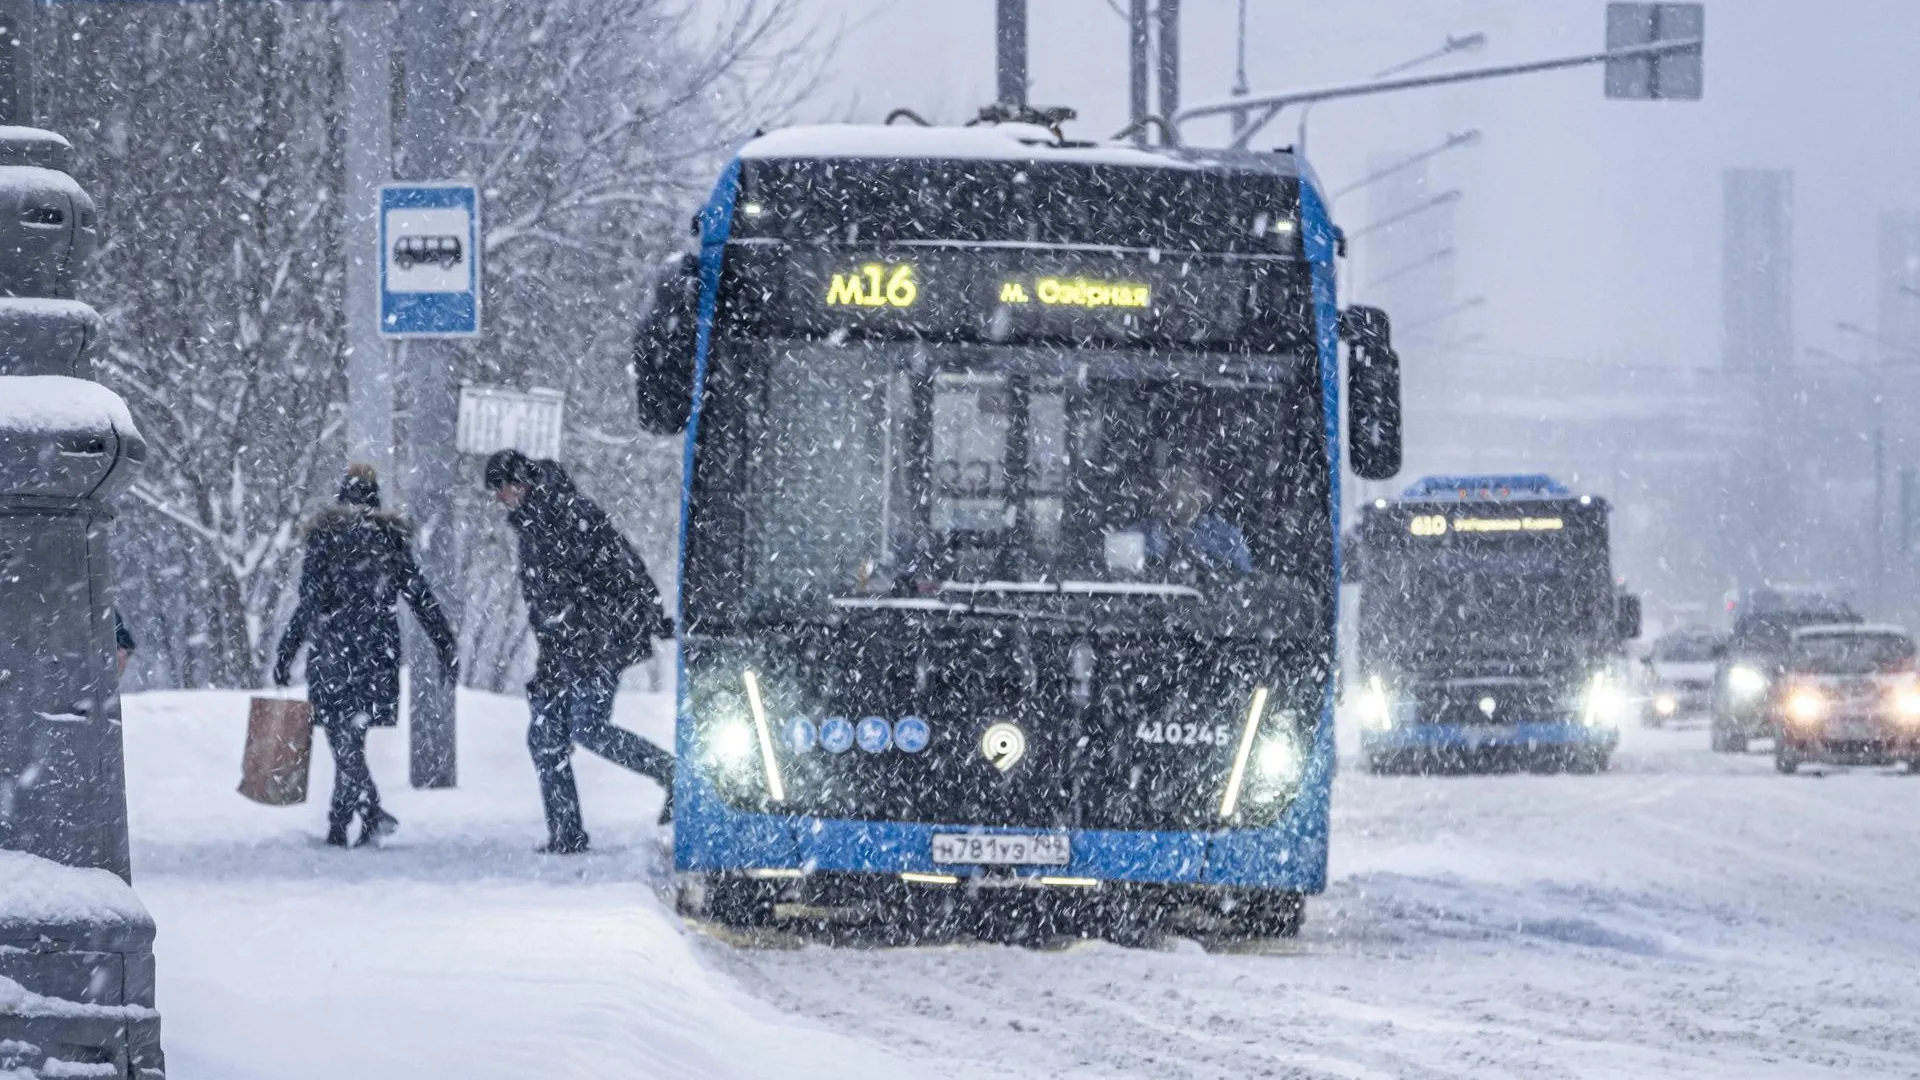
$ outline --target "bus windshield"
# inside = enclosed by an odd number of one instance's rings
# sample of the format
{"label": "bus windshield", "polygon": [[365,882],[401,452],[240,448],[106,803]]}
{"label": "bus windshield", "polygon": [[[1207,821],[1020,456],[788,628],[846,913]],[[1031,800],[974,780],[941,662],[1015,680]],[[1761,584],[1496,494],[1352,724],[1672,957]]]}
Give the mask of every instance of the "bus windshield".
{"label": "bus windshield", "polygon": [[1392,599],[1390,638],[1401,647],[1395,651],[1412,654],[1514,654],[1556,650],[1590,639],[1603,624],[1602,602],[1609,599],[1604,574],[1604,549],[1585,553],[1581,547],[1558,543],[1502,541],[1497,547],[1410,553],[1398,572],[1380,583],[1381,592]]}
{"label": "bus windshield", "polygon": [[790,616],[840,604],[1042,593],[1200,598],[1239,579],[1305,577],[1314,564],[1314,537],[1326,535],[1323,452],[1315,452],[1317,392],[1301,396],[1288,382],[1206,378],[1190,374],[1095,371],[1057,351],[964,349],[914,344],[789,343],[768,347],[747,452],[743,574],[750,607]]}

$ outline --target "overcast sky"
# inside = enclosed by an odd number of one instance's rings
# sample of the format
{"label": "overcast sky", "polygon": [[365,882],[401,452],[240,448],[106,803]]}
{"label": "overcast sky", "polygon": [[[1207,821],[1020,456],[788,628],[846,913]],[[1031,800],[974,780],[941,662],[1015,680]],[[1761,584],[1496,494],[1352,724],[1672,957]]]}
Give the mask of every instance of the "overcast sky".
{"label": "overcast sky", "polygon": [[[1432,183],[1461,188],[1458,295],[1488,298],[1466,328],[1484,334],[1484,354],[1622,360],[1638,363],[1718,364],[1721,172],[1729,166],[1789,167],[1796,175],[1796,331],[1801,343],[1856,355],[1862,346],[1833,331],[1835,320],[1873,321],[1875,217],[1881,208],[1920,206],[1920,132],[1912,118],[1920,95],[1920,3],[1915,0],[1709,0],[1705,101],[1694,103],[1607,102],[1596,68],[1324,106],[1315,113],[1310,161],[1331,187],[1357,177],[1368,155],[1430,146],[1451,130],[1482,128],[1485,141],[1434,162]],[[1485,32],[1489,46],[1457,63],[1479,66],[1590,51],[1603,44],[1604,0],[1250,0],[1248,66],[1255,91],[1351,80],[1436,47],[1448,33]],[[894,106],[909,105],[942,120],[962,120],[993,94],[993,0],[802,0],[844,32],[826,96],[813,107],[818,116],[878,120]],[[1126,94],[1125,0],[1032,0],[1032,101],[1077,107],[1076,135],[1105,138],[1124,123]],[[1225,96],[1233,73],[1235,0],[1186,0],[1183,34],[1184,99],[1190,103]],[[1365,203],[1355,200],[1337,215],[1349,230],[1364,224]],[[1274,127],[1270,143],[1292,142],[1291,120]]]}

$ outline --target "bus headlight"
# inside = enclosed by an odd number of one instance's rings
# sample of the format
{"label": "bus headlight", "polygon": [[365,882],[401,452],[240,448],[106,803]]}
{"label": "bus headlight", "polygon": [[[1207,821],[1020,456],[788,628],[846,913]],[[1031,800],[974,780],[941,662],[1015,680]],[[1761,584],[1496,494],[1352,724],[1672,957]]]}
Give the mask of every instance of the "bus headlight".
{"label": "bus headlight", "polygon": [[741,719],[724,719],[714,723],[710,730],[708,748],[709,760],[715,765],[727,771],[737,771],[750,762],[755,748],[755,734],[750,724]]}
{"label": "bus headlight", "polygon": [[1789,694],[1785,704],[1786,716],[1796,726],[1814,726],[1826,717],[1829,706],[1825,694],[1811,686],[1795,687]]}
{"label": "bus headlight", "polygon": [[1391,704],[1379,676],[1370,676],[1357,702],[1358,717],[1363,727],[1375,730],[1383,730],[1392,726]]}
{"label": "bus headlight", "polygon": [[1745,664],[1732,667],[1727,674],[1727,686],[1731,697],[1737,702],[1751,702],[1762,696],[1767,690],[1769,681],[1766,675],[1757,668]]}
{"label": "bus headlight", "polygon": [[1678,702],[1675,696],[1671,694],[1663,693],[1656,696],[1653,703],[1654,713],[1663,718],[1671,718],[1678,712]]}
{"label": "bus headlight", "polygon": [[785,786],[779,763],[774,753],[771,732],[759,677],[751,668],[740,673],[742,693],[729,687],[716,688],[707,700],[703,718],[705,757],[717,773],[736,783],[751,783],[751,766],[757,757],[763,775],[765,795],[774,803],[786,801]]}
{"label": "bus headlight", "polygon": [[1596,674],[1588,685],[1583,702],[1583,720],[1587,726],[1608,728],[1617,727],[1627,704],[1625,693],[1604,674]]}
{"label": "bus headlight", "polygon": [[1298,782],[1301,772],[1301,760],[1299,746],[1290,734],[1276,734],[1266,739],[1260,749],[1257,760],[1257,766],[1262,779],[1270,786],[1288,786]]}

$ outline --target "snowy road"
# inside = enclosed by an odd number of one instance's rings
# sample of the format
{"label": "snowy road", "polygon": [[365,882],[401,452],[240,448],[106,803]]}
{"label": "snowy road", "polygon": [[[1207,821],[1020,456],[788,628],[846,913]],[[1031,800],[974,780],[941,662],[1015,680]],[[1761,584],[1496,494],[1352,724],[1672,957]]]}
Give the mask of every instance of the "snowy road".
{"label": "snowy road", "polygon": [[[515,702],[469,697],[460,791],[393,794],[406,843],[388,851],[345,854],[315,848],[321,807],[266,811],[231,797],[243,702],[220,695],[132,698],[128,718],[138,885],[160,922],[161,1001],[175,1077],[785,1076],[1404,1077],[1916,1076],[1920,1063],[1920,779],[1873,768],[1780,778],[1765,758],[1710,755],[1703,731],[1629,732],[1613,772],[1603,776],[1371,777],[1350,770],[1337,787],[1334,886],[1314,901],[1301,939],[1241,954],[1209,954],[1184,941],[1153,952],[1095,944],[1044,952],[989,945],[872,950],[738,949],[681,928],[660,899],[662,871],[650,833],[651,787],[598,765],[582,770],[589,822],[610,852],[578,863],[531,856],[540,832]],[[393,733],[376,740],[376,775],[397,787],[403,740]],[[644,700],[626,703],[636,726],[655,726]]]}

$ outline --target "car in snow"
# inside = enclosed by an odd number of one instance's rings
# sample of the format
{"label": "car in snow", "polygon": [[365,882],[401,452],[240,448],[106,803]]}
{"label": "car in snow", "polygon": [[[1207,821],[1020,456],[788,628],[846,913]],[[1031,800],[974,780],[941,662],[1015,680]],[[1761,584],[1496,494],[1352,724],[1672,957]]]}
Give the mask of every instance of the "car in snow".
{"label": "car in snow", "polygon": [[1888,764],[1906,760],[1910,770],[1920,770],[1920,672],[1916,666],[1916,646],[1913,637],[1900,627],[1857,624],[1800,627],[1792,633],[1777,690],[1771,702],[1779,733],[1775,745],[1775,766],[1783,773],[1793,773],[1801,763],[1819,761],[1846,764]]}
{"label": "car in snow", "polygon": [[1773,708],[1794,630],[1808,626],[1863,623],[1864,619],[1846,603],[1815,590],[1762,587],[1744,591],[1733,600],[1734,622],[1731,636],[1719,655],[1714,680],[1709,744],[1715,752],[1745,753],[1751,738],[1772,738],[1777,732],[1777,711]]}
{"label": "car in snow", "polygon": [[1657,727],[1679,719],[1704,716],[1711,711],[1717,656],[1727,641],[1724,633],[1702,626],[1687,626],[1669,632],[1656,639],[1642,661],[1644,699],[1643,720],[1647,726]]}

